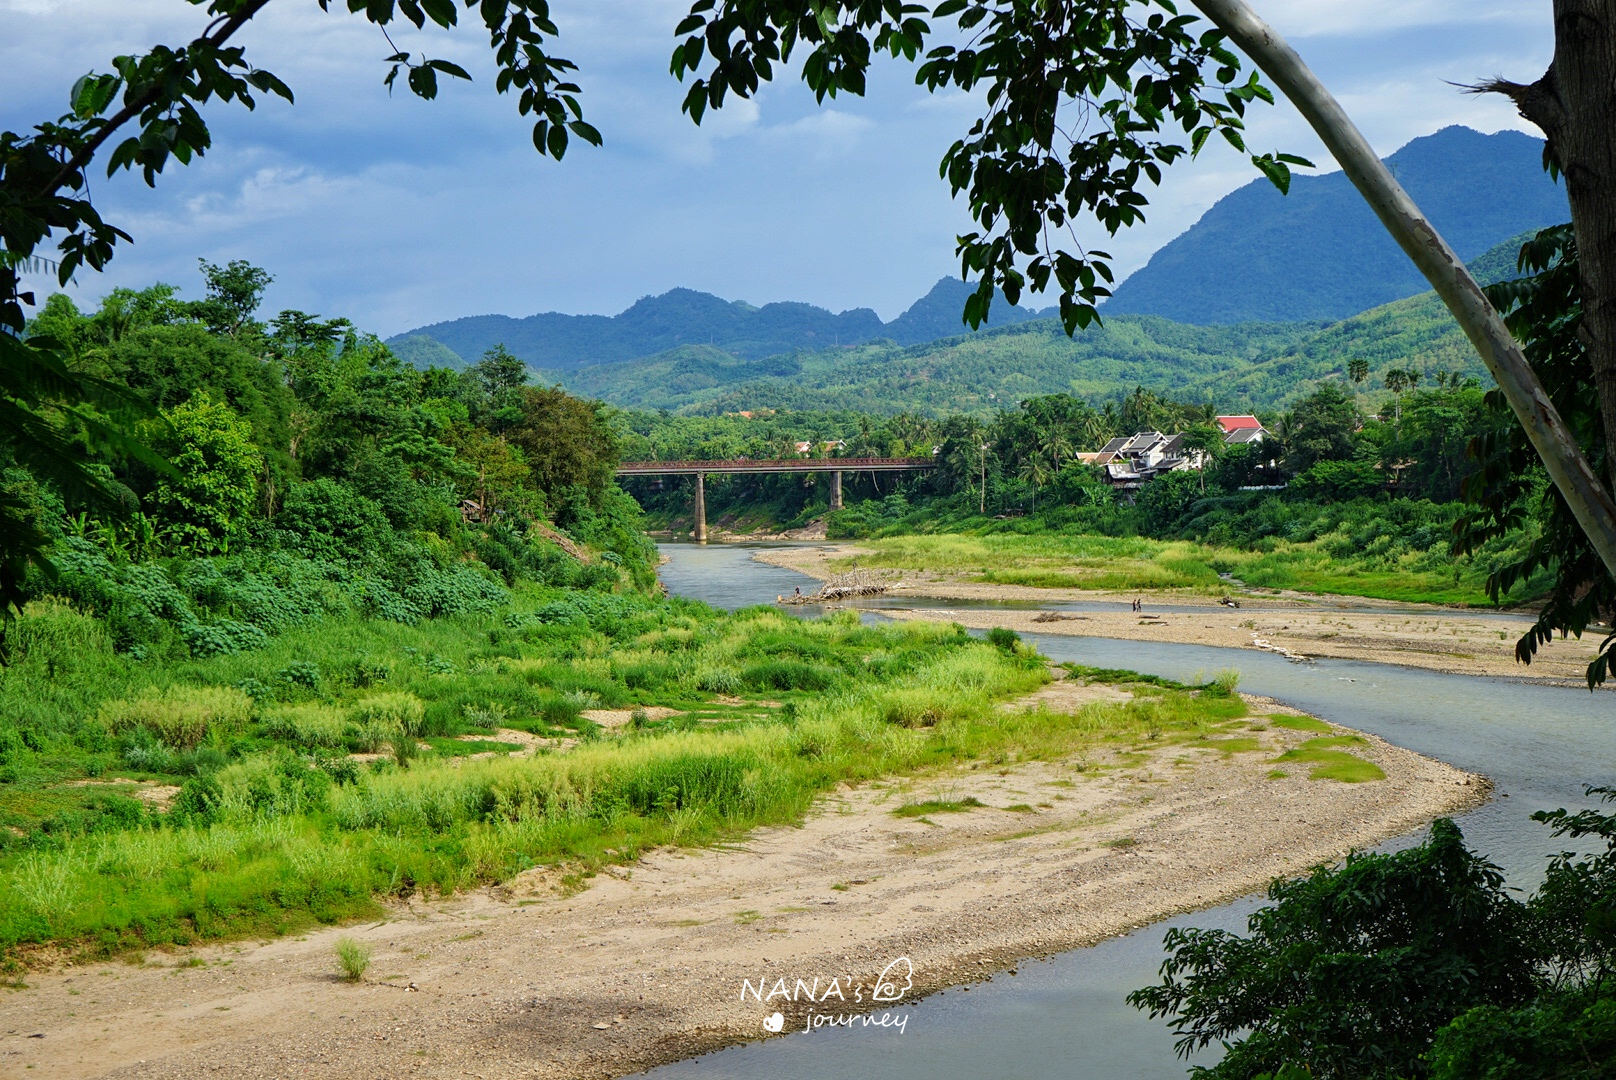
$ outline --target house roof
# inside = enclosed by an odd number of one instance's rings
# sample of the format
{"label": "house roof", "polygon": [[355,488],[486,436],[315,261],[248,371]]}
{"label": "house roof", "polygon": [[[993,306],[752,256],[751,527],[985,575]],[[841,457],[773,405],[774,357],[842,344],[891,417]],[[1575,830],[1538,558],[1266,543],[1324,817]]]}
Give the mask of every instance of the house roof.
{"label": "house roof", "polygon": [[1239,428],[1229,431],[1224,441],[1228,445],[1239,445],[1260,442],[1264,436],[1265,430],[1260,427],[1255,428]]}
{"label": "house roof", "polygon": [[1216,421],[1226,434],[1242,429],[1261,429],[1263,425],[1255,416],[1247,415],[1229,415],[1227,416],[1217,416]]}
{"label": "house roof", "polygon": [[1124,446],[1131,440],[1127,437],[1116,437],[1107,442],[1097,453],[1101,455],[1114,455],[1121,452]]}
{"label": "house roof", "polygon": [[1156,431],[1144,431],[1137,434],[1125,442],[1122,452],[1129,453],[1141,453],[1164,441],[1166,437]]}
{"label": "house roof", "polygon": [[1181,433],[1174,435],[1165,442],[1161,448],[1164,454],[1169,455],[1174,455],[1180,453],[1183,448],[1185,436]]}

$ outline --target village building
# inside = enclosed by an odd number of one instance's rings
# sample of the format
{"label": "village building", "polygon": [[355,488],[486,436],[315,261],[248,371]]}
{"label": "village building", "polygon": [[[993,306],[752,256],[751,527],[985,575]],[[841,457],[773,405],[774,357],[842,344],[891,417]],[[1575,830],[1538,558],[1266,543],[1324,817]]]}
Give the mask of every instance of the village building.
{"label": "village building", "polygon": [[1257,417],[1249,415],[1216,416],[1216,422],[1224,435],[1225,445],[1249,445],[1263,442],[1270,434]]}
{"label": "village building", "polygon": [[1119,490],[1134,491],[1159,474],[1172,471],[1201,468],[1204,455],[1199,451],[1185,448],[1183,434],[1167,435],[1157,431],[1144,431],[1134,435],[1114,438],[1097,452],[1076,454],[1078,460],[1102,470],[1110,484]]}

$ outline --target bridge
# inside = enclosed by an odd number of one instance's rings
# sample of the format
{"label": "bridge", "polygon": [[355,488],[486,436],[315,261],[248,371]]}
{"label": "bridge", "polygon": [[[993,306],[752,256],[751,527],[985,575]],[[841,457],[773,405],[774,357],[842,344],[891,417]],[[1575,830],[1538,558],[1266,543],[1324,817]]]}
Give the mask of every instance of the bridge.
{"label": "bridge", "polygon": [[831,510],[837,510],[843,507],[842,488],[842,472],[914,472],[935,468],[937,462],[931,457],[919,458],[848,458],[746,459],[695,461],[642,461],[621,463],[616,470],[616,476],[694,476],[696,480],[694,505],[695,517],[694,537],[699,543],[707,540],[705,505],[705,476],[710,475],[831,473]]}

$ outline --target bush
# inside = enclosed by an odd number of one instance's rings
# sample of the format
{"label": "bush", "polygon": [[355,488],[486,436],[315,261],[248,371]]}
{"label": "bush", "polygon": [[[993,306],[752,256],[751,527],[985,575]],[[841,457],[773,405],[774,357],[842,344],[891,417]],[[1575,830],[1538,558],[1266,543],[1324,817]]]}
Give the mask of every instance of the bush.
{"label": "bush", "polygon": [[240,733],[252,717],[254,700],[241,690],[228,687],[177,686],[160,691],[152,687],[133,699],[123,699],[106,702],[101,708],[99,717],[102,724],[113,733],[124,734],[137,729],[149,730],[169,746],[183,748],[194,747],[214,731],[230,734]]}
{"label": "bush", "polygon": [[741,676],[744,682],[758,690],[793,690],[822,691],[827,689],[837,681],[837,673],[823,666],[802,661],[781,658],[769,660],[753,664],[744,669]]}
{"label": "bush", "polygon": [[1021,640],[1016,632],[1007,628],[995,627],[988,631],[986,636],[989,643],[1002,651],[1009,653],[1014,653]]}

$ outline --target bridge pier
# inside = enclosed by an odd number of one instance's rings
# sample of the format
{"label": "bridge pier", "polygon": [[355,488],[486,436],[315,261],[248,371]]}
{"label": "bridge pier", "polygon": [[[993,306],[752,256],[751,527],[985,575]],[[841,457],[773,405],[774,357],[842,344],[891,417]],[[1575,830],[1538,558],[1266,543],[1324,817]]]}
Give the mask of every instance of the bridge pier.
{"label": "bridge pier", "polygon": [[694,515],[694,539],[699,543],[704,543],[708,540],[705,506],[705,474],[699,472],[695,474]]}
{"label": "bridge pier", "polygon": [[843,509],[843,486],[842,481],[843,477],[841,471],[836,471],[831,474],[830,510],[834,511]]}

